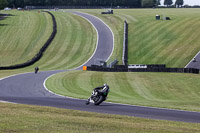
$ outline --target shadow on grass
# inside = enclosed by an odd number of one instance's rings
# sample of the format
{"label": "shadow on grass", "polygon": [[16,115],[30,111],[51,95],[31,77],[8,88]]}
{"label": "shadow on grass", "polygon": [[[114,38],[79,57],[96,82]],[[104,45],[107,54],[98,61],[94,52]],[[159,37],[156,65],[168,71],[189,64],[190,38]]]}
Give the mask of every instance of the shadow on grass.
{"label": "shadow on grass", "polygon": [[4,20],[13,16],[17,16],[16,15],[8,14],[0,14],[0,20]]}
{"label": "shadow on grass", "polygon": [[8,26],[8,24],[0,24],[0,26]]}
{"label": "shadow on grass", "polygon": [[12,16],[16,16],[17,15],[9,14],[0,14],[0,17]]}
{"label": "shadow on grass", "polygon": [[[0,21],[3,20],[7,19],[13,16],[17,16],[16,15],[8,14],[0,14]],[[8,24],[0,24],[0,26],[8,26]]]}

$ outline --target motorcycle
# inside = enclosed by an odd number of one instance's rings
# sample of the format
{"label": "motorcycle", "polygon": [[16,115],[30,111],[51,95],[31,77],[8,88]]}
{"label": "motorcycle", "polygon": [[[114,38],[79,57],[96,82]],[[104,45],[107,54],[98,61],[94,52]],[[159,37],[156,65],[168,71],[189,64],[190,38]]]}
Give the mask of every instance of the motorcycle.
{"label": "motorcycle", "polygon": [[90,96],[86,102],[86,106],[87,105],[90,103],[94,103],[94,105],[99,105],[108,98],[107,97],[107,96],[109,92],[109,90],[102,92],[97,90],[93,90],[92,95],[91,93],[91,98]]}

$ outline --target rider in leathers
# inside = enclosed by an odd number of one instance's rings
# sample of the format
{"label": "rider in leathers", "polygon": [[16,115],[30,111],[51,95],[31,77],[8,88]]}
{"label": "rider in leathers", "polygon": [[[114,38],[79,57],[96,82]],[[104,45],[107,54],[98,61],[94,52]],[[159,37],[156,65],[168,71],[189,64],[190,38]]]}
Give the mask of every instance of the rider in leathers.
{"label": "rider in leathers", "polygon": [[[104,93],[107,95],[104,95],[106,98],[109,91],[109,87],[106,83],[102,86],[94,88],[94,92],[95,91],[99,93],[104,94]],[[87,104],[89,104],[93,97],[93,95],[89,98],[88,99],[86,103]]]}

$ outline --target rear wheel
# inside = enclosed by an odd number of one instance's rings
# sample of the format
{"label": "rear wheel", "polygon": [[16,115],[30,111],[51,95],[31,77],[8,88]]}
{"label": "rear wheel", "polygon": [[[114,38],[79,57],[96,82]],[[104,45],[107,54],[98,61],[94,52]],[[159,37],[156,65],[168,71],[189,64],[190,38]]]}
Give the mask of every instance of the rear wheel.
{"label": "rear wheel", "polygon": [[98,95],[94,101],[94,105],[98,105],[102,103],[104,101],[104,97],[100,95],[99,97]]}

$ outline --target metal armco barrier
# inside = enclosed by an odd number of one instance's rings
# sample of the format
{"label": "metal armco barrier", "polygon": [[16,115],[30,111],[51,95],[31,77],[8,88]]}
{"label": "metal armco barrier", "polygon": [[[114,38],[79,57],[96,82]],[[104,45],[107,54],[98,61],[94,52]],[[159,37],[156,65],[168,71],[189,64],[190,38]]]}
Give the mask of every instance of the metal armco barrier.
{"label": "metal armco barrier", "polygon": [[95,71],[112,72],[163,72],[180,73],[188,73],[199,74],[199,69],[189,68],[165,68],[165,66],[161,65],[149,65],[152,66],[159,66],[157,67],[141,68],[128,68],[128,66],[122,65],[117,65],[113,67],[115,68],[106,68],[101,66],[93,65],[92,66],[88,66],[87,69],[89,71]]}
{"label": "metal armco barrier", "polygon": [[187,68],[149,68],[143,69],[139,68],[137,69],[128,69],[128,72],[164,72],[179,73],[188,73],[199,74],[199,69]]}
{"label": "metal armco barrier", "polygon": [[122,60],[124,66],[125,64],[125,67],[128,63],[128,24],[125,20],[124,23],[124,33],[123,46],[123,51]]}
{"label": "metal armco barrier", "polygon": [[9,66],[3,66],[1,67],[0,65],[0,70],[3,70],[16,69],[22,68],[32,65],[39,60],[40,60],[43,55],[43,54],[47,48],[51,43],[55,37],[55,36],[57,32],[57,25],[56,20],[53,14],[47,11],[43,11],[49,13],[51,15],[53,23],[53,30],[50,37],[49,38],[40,50],[32,59],[27,61],[27,62],[20,64],[13,65]]}

